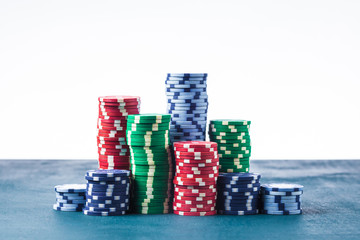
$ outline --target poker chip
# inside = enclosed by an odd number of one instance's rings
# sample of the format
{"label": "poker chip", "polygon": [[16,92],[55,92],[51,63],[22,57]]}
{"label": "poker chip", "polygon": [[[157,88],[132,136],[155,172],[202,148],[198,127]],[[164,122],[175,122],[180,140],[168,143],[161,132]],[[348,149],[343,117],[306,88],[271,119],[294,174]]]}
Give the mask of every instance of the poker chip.
{"label": "poker chip", "polygon": [[209,103],[208,102],[208,96],[206,92],[207,88],[206,82],[207,78],[207,74],[202,74],[195,77],[188,77],[192,75],[180,74],[174,75],[170,72],[165,82],[165,88],[167,100],[167,113],[171,114],[170,131],[169,131],[171,143],[184,141],[205,140],[206,128],[207,112]]}
{"label": "poker chip", "polygon": [[218,182],[217,187],[218,193],[217,198],[217,202],[216,206],[219,214],[230,215],[250,215],[258,213],[259,199],[260,183],[259,181],[261,177],[260,174],[254,173],[220,173],[218,177]]}
{"label": "poker chip", "polygon": [[183,216],[207,216],[216,215],[216,210],[212,211],[196,212],[180,211],[174,210],[174,214],[175,214]]}
{"label": "poker chip", "polygon": [[84,206],[86,198],[85,197],[86,188],[86,184],[65,184],[61,185],[55,185],[54,189],[56,193],[56,202],[53,206],[53,209],[57,211],[81,211]]}
{"label": "poker chip", "polygon": [[129,208],[130,184],[130,170],[108,169],[105,170],[90,170],[86,172],[85,179],[87,180],[86,189],[86,202],[83,211],[85,215],[101,216],[120,215],[124,215]]}
{"label": "poker chip", "polygon": [[[127,118],[133,114],[139,114],[140,108],[140,97],[132,96],[105,96],[98,98],[99,102],[99,114],[97,126],[98,130],[97,133],[97,137],[99,160],[99,169],[123,169],[128,170],[130,165],[129,158],[130,154],[126,140]],[[107,157],[114,157],[118,160],[116,164],[106,161],[102,161]]]}
{"label": "poker chip", "polygon": [[188,213],[195,213],[194,216],[199,216],[214,215],[214,213],[216,202],[216,182],[218,174],[218,167],[217,144],[212,142],[192,141],[182,141],[174,142],[174,152],[176,164],[176,169],[175,176],[173,181],[174,185],[174,192],[173,209],[175,214],[184,215],[192,215]]}
{"label": "poker chip", "polygon": [[169,131],[171,115],[167,114],[140,114],[136,115],[131,115],[127,124],[127,141],[129,145],[130,155],[130,168],[132,172],[132,211],[136,213],[145,214],[163,214],[169,212],[171,190],[172,188],[172,172],[173,166],[171,156],[169,136]]}
{"label": "poker chip", "polygon": [[261,213],[265,214],[276,215],[287,215],[300,214],[302,213],[301,202],[301,195],[303,194],[303,190],[304,186],[303,185],[288,183],[271,183],[269,184],[262,184],[260,192],[261,208]]}

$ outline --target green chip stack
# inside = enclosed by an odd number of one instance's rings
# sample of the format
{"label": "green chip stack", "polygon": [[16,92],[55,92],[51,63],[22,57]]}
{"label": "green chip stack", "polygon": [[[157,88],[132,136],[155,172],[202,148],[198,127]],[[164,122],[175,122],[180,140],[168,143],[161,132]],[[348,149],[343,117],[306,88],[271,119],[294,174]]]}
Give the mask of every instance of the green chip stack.
{"label": "green chip stack", "polygon": [[172,162],[170,148],[169,131],[171,115],[165,114],[140,114],[138,115],[129,115],[127,121],[127,141],[130,151],[130,169],[132,172],[132,208],[134,213],[149,214],[159,214],[168,213],[171,199],[173,172]]}
{"label": "green chip stack", "polygon": [[210,120],[209,133],[210,141],[218,143],[218,153],[219,157],[220,167],[219,171],[228,173],[235,172],[249,172],[250,165],[251,147],[251,142],[249,132],[251,121],[241,120],[233,120],[222,119],[218,120]]}

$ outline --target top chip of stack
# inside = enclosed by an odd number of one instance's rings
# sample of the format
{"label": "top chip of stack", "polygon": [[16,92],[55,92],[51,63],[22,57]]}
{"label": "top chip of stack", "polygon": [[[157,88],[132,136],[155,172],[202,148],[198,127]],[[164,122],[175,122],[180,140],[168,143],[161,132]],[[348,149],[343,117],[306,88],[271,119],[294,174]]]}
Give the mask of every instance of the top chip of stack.
{"label": "top chip of stack", "polygon": [[304,186],[298,184],[286,183],[274,183],[270,184],[265,184],[261,185],[261,211],[263,214],[280,215],[287,215],[300,214],[302,213],[301,202],[301,195],[303,194],[303,190]]}
{"label": "top chip of stack", "polygon": [[216,182],[218,175],[218,167],[219,163],[217,151],[217,144],[213,142],[197,141],[190,141],[188,142],[175,142],[174,145],[176,165],[176,175],[174,179],[174,198],[173,209],[175,214],[189,216],[202,216],[215,215],[216,213],[215,207],[216,201]]}
{"label": "top chip of stack", "polygon": [[250,165],[251,147],[251,142],[249,132],[251,122],[246,120],[224,119],[220,119],[218,120],[211,120],[209,127],[209,134],[210,140],[218,143],[218,147],[220,166],[220,172],[249,172]]}
{"label": "top chip of stack", "polygon": [[83,210],[84,215],[99,216],[113,216],[124,215],[129,208],[130,175],[130,171],[126,170],[118,170],[90,170],[86,172],[85,179],[87,180],[86,191],[86,204]]}
{"label": "top chip of stack", "polygon": [[207,74],[205,73],[169,73],[165,82],[166,88],[166,94],[168,103],[167,108],[168,113],[171,114],[170,138],[171,142],[201,140],[205,140],[208,103],[208,96],[206,91],[207,85],[206,86]]}
{"label": "top chip of stack", "polygon": [[53,205],[53,209],[59,211],[82,211],[83,208],[85,203],[85,199],[86,185],[84,184],[66,184],[62,185],[59,185],[55,186],[56,196],[56,204]]}
{"label": "top chip of stack", "polygon": [[168,213],[170,200],[173,174],[169,140],[169,127],[171,115],[166,114],[141,114],[139,115],[132,115],[128,117],[127,130],[127,141],[130,147],[131,159],[131,167],[133,183],[132,196],[132,208],[135,213],[148,214],[157,214]]}
{"label": "top chip of stack", "polygon": [[140,108],[140,97],[132,96],[108,96],[104,97],[99,97],[99,115],[97,127],[98,131],[97,142],[99,158],[99,169],[129,169],[129,149],[126,140],[126,135],[127,117],[132,114],[139,114]]}
{"label": "top chip of stack", "polygon": [[259,181],[261,177],[258,173],[220,173],[218,180],[217,186],[218,192],[217,207],[219,214],[232,215],[252,215],[258,213],[258,204],[260,185]]}

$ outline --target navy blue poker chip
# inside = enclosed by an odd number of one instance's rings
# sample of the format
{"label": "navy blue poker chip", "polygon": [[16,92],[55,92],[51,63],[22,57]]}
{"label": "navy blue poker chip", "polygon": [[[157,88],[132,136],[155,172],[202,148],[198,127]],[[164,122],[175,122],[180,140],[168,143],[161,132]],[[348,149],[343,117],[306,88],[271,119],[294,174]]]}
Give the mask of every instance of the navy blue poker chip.
{"label": "navy blue poker chip", "polygon": [[124,209],[128,207],[129,205],[129,203],[112,203],[108,204],[100,203],[91,203],[87,202],[85,206],[88,207],[105,208],[117,208],[121,209],[120,208]]}
{"label": "navy blue poker chip", "polygon": [[267,191],[274,191],[285,192],[298,191],[302,191],[304,187],[303,185],[287,183],[271,183],[269,184],[262,184],[262,188]]}
{"label": "navy blue poker chip", "polygon": [[258,214],[259,211],[258,210],[242,211],[233,211],[219,210],[218,213],[224,215],[253,215]]}
{"label": "navy blue poker chip", "polygon": [[94,204],[122,204],[129,203],[129,196],[123,197],[120,198],[122,199],[114,200],[116,199],[110,200],[111,199],[103,200],[101,199],[95,200],[91,198],[88,198],[86,201],[86,203],[91,204],[89,203]]}
{"label": "navy blue poker chip", "polygon": [[190,92],[202,92],[206,93],[206,88],[178,88],[180,89],[176,88],[166,88],[166,92],[177,92],[181,93]]}
{"label": "navy blue poker chip", "polygon": [[84,207],[84,211],[85,210],[96,212],[114,212],[125,211],[129,210],[129,206],[125,206],[127,207],[116,207],[106,208],[90,207]]}
{"label": "navy blue poker chip", "polygon": [[180,77],[184,78],[197,77],[206,77],[209,75],[206,73],[169,73],[168,72],[167,77]]}
{"label": "navy blue poker chip", "polygon": [[302,209],[294,210],[285,210],[281,211],[271,210],[263,210],[263,208],[260,212],[263,214],[278,215],[289,215],[302,214]]}
{"label": "navy blue poker chip", "polygon": [[221,188],[234,188],[232,187],[239,188],[252,188],[256,187],[258,188],[260,187],[260,183],[259,182],[257,183],[251,184],[243,182],[232,183],[218,182],[218,185],[217,186]]}
{"label": "navy blue poker chip", "polygon": [[221,178],[225,178],[229,180],[247,180],[251,181],[252,180],[259,180],[261,177],[261,175],[257,173],[220,173],[219,175],[219,179]]}
{"label": "navy blue poker chip", "polygon": [[84,215],[93,216],[116,216],[125,215],[126,213],[126,211],[112,212],[103,212],[93,211],[83,210]]}
{"label": "navy blue poker chip", "polygon": [[93,177],[99,177],[112,179],[115,177],[128,177],[130,176],[130,172],[129,170],[109,169],[107,170],[91,170],[87,171],[86,176]]}

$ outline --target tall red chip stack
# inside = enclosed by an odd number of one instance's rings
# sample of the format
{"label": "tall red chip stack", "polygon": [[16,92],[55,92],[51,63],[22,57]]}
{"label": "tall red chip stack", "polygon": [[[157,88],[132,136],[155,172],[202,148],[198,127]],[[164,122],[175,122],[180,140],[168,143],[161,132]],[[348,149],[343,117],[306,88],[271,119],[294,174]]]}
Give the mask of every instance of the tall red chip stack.
{"label": "tall red chip stack", "polygon": [[99,169],[124,169],[129,170],[130,164],[130,155],[129,148],[126,141],[126,137],[127,115],[140,114],[140,97],[134,96],[107,96],[103,97],[99,97],[99,114],[97,126],[98,131],[97,138],[97,142],[99,158]]}
{"label": "tall red chip stack", "polygon": [[215,215],[216,195],[217,191],[216,184],[219,173],[219,159],[217,149],[217,143],[213,142],[197,141],[188,141],[186,142],[175,142],[174,147],[176,163],[176,168],[174,182],[174,194],[173,209],[175,214],[189,216],[200,216]]}

